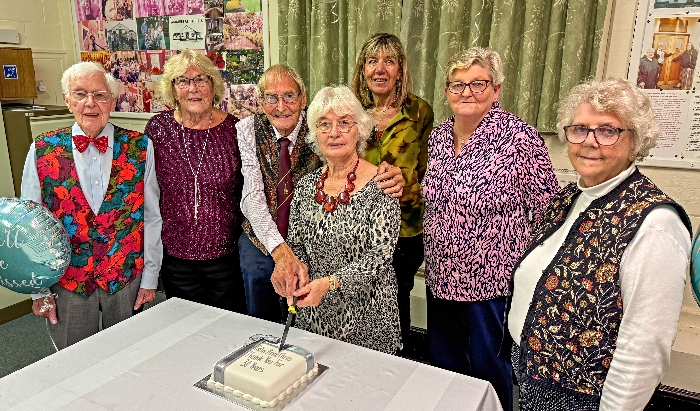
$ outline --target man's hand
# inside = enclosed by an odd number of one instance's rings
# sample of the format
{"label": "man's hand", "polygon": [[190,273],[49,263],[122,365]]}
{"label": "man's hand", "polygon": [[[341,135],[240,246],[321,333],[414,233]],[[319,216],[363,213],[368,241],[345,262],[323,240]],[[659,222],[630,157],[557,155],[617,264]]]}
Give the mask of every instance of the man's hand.
{"label": "man's hand", "polygon": [[156,298],[156,289],[148,289],[140,288],[138,292],[135,304],[133,309],[138,310],[143,304],[154,301]]}
{"label": "man's hand", "polygon": [[46,318],[53,324],[57,324],[56,303],[53,294],[45,297],[33,300],[32,306],[32,310],[35,315]]}
{"label": "man's hand", "polygon": [[378,188],[384,191],[384,193],[390,195],[395,198],[399,198],[403,195],[404,179],[399,167],[393,166],[384,161],[378,166],[378,173],[374,180],[377,184]]}
{"label": "man's hand", "polygon": [[293,294],[297,287],[301,288],[307,285],[309,281],[307,266],[296,257],[291,249],[287,244],[283,242],[274,249],[271,254],[275,262],[275,267],[271,279],[275,292],[284,297],[287,297],[288,305],[292,305],[293,298]]}

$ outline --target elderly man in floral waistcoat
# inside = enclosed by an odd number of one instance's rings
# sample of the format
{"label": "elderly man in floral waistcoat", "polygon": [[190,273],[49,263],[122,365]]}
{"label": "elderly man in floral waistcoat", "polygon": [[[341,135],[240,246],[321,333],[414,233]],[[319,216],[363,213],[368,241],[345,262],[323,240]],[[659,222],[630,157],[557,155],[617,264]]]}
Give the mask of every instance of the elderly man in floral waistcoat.
{"label": "elderly man in floral waistcoat", "polygon": [[106,328],[129,317],[145,303],[153,301],[162,258],[161,221],[159,206],[159,190],[155,174],[152,143],[143,133],[125,130],[109,123],[110,112],[114,109],[118,86],[115,79],[98,64],[91,62],[80,62],[67,69],[62,76],[63,97],[75,120],[74,126],[39,135],[31,146],[26,160],[22,182],[22,197],[45,205],[63,225],[69,235],[72,248],[70,264],[61,280],[51,288],[52,295],[34,295],[33,310],[35,314],[48,319],[50,336],[59,350],[98,332],[102,315],[102,327]]}
{"label": "elderly man in floral waistcoat", "polygon": [[[244,215],[243,232],[239,241],[240,258],[249,315],[280,323],[286,310],[286,305],[279,296],[287,297],[290,302],[297,285],[302,288],[308,281],[308,268],[296,257],[285,241],[289,222],[289,209],[295,185],[304,174],[321,166],[322,162],[313,152],[306,140],[308,132],[304,110],[307,101],[304,83],[298,73],[290,67],[280,63],[267,69],[258,82],[258,93],[264,112],[241,120],[236,125],[244,179],[241,208]],[[400,169],[383,162],[375,179],[379,187],[396,198],[401,195],[404,183]]]}

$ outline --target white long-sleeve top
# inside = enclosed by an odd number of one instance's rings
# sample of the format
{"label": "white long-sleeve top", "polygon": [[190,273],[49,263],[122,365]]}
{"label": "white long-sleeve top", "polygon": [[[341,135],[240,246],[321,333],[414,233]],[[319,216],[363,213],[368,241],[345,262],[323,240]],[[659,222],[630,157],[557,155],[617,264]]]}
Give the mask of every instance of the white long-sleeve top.
{"label": "white long-sleeve top", "polygon": [[[140,288],[149,289],[156,289],[162,261],[163,249],[161,239],[162,220],[159,207],[160,191],[156,177],[153,145],[149,138],[147,148],[144,178],[144,268],[140,278]],[[77,149],[72,142],[72,152],[78,176],[83,192],[92,211],[97,214],[102,204],[109,182],[113,157],[114,125],[108,123],[99,135],[108,137],[108,148],[103,154],[92,144],[81,154]],[[32,143],[26,158],[23,173],[21,189],[21,198],[31,200],[43,205],[41,191],[36,162],[35,144]],[[72,128],[72,135],[86,135],[75,122]],[[42,294],[31,294],[34,299],[41,298]]]}
{"label": "white long-sleeve top", "polygon": [[[239,149],[242,166],[241,170],[244,178],[244,183],[242,191],[241,210],[243,214],[249,221],[256,236],[270,253],[280,244],[284,241],[270,212],[264,190],[264,184],[259,161],[257,157],[254,124],[254,116],[250,116],[236,123]],[[306,119],[303,111],[295,128],[288,136],[282,136],[277,129],[273,127],[277,140],[284,137],[290,140],[289,149],[290,155],[294,147],[302,124]]]}
{"label": "white long-sleeve top", "polygon": [[[623,307],[623,314],[619,329],[617,344],[603,388],[600,406],[600,411],[643,410],[669,366],[671,350],[677,331],[691,247],[689,232],[672,206],[663,205],[655,208],[647,216],[623,253],[620,266],[619,277]],[[634,164],[617,176],[597,186],[586,188],[578,186],[582,191],[568,215],[564,225],[531,252],[522,262],[514,274],[514,284],[511,308],[508,314],[508,329],[515,343],[519,344],[524,322],[540,275],[553,259],[578,216],[596,199],[608,193],[633,173],[636,168]]]}

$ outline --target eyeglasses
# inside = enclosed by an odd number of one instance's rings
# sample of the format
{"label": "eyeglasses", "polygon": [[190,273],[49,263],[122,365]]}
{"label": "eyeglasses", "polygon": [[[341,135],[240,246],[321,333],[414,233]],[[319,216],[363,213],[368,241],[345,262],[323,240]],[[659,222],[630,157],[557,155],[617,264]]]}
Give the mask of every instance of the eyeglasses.
{"label": "eyeglasses", "polygon": [[608,126],[601,126],[597,128],[591,128],[581,125],[571,125],[563,127],[568,142],[574,144],[583,144],[583,143],[591,132],[593,132],[594,138],[597,143],[602,146],[610,146],[615,144],[619,140],[620,134],[624,131],[631,131],[631,129],[627,129]]}
{"label": "eyeglasses", "polygon": [[483,93],[491,82],[490,80],[475,80],[468,83],[464,83],[459,81],[447,82],[446,86],[449,91],[454,94],[462,94],[467,87],[469,87],[470,91],[475,94]]}
{"label": "eyeglasses", "polygon": [[195,86],[199,88],[200,87],[209,86],[209,81],[213,77],[206,75],[198,75],[192,78],[184,77],[185,76],[178,77],[172,80],[173,83],[177,88],[184,89],[189,87],[191,82],[194,82]]}
{"label": "eyeglasses", "polygon": [[[350,120],[341,120],[336,123],[337,127],[341,133],[348,133],[357,122]],[[316,127],[319,132],[324,133],[331,133],[333,126],[333,122],[324,120],[317,122]]]}
{"label": "eyeglasses", "polygon": [[86,100],[89,95],[93,97],[94,101],[102,103],[109,102],[112,98],[112,94],[107,91],[96,91],[92,92],[80,91],[70,91],[69,93],[75,101],[82,102]]}
{"label": "eyeglasses", "polygon": [[273,94],[264,94],[262,99],[264,103],[269,104],[277,104],[280,98],[282,99],[284,103],[288,104],[292,104],[296,103],[299,99],[301,93],[295,93],[289,92],[283,94],[280,96]]}

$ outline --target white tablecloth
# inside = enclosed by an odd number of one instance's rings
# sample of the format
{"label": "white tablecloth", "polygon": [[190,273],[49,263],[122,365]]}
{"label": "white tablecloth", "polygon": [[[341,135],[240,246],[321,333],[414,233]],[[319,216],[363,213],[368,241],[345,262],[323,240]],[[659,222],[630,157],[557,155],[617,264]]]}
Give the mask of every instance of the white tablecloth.
{"label": "white tablecloth", "polygon": [[[216,362],[243,344],[253,334],[282,335],[282,325],[174,298],[155,306],[132,318],[5,377],[0,380],[0,410],[69,410],[73,411],[136,410],[223,410],[240,410],[244,408],[192,387],[195,383],[211,372]],[[334,411],[407,410],[501,410],[495,391],[487,382],[292,328],[287,343],[304,348],[314,353],[317,362],[330,367],[285,407],[284,411],[330,410]]]}

